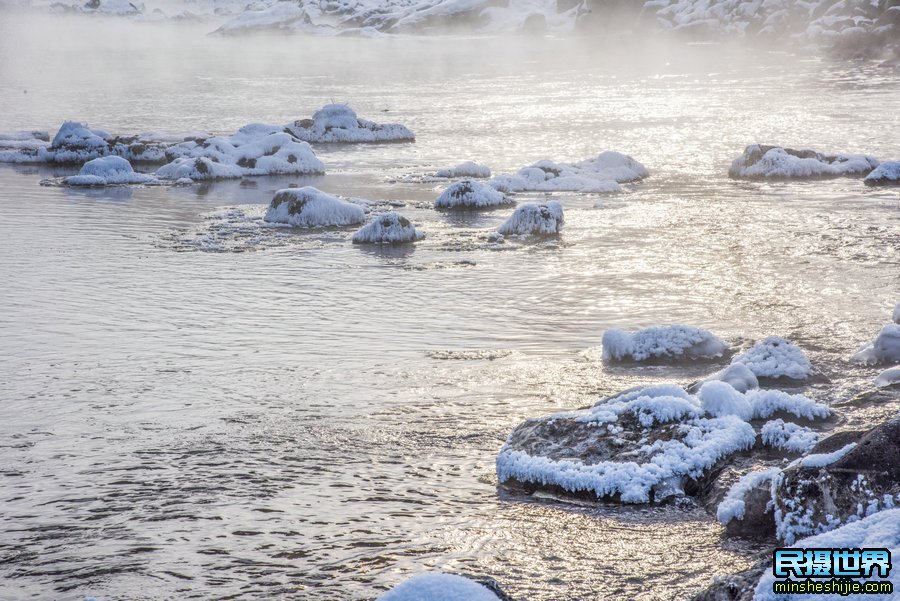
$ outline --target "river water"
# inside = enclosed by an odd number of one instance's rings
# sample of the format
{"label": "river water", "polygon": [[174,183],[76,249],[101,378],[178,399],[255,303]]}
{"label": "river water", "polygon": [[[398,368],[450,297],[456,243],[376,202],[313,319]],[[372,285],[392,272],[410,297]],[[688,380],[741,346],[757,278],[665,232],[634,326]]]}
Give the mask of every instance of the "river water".
{"label": "river water", "polygon": [[[700,509],[591,507],[512,497],[497,489],[493,460],[510,429],[525,418],[581,406],[638,383],[691,381],[719,366],[628,369],[603,367],[597,350],[603,329],[678,323],[707,327],[737,345],[771,334],[787,336],[806,350],[823,377],[807,392],[819,400],[839,403],[870,387],[873,370],[849,366],[845,359],[884,324],[900,294],[900,194],[849,179],[786,183],[734,182],[726,168],[745,145],[757,141],[900,158],[900,80],[877,66],[712,45],[666,47],[652,43],[468,38],[312,39],[286,36],[208,37],[209,26],[6,15],[0,20],[0,131],[31,128],[54,131],[65,118],[81,120],[115,133],[231,131],[248,122],[302,119],[329,100],[348,101],[363,117],[404,123],[417,133],[416,144],[315,147],[329,174],[316,178],[273,177],[181,187],[77,191],[38,185],[39,179],[73,170],[0,164],[0,599],[369,599],[412,574],[435,569],[495,578],[516,599],[682,599],[724,574],[749,566],[752,543],[722,540],[722,529]],[[395,180],[474,158],[502,174],[542,158],[577,161],[611,148],[632,155],[650,168],[652,177],[618,195],[557,195],[567,213],[559,242],[491,244],[486,237],[509,211],[449,216],[429,208],[440,186]],[[298,232],[261,226],[259,216],[277,188],[306,183],[347,196],[391,200],[429,236],[413,248],[382,250],[351,245],[352,231]],[[843,425],[864,425],[897,409],[895,403],[843,415]]]}

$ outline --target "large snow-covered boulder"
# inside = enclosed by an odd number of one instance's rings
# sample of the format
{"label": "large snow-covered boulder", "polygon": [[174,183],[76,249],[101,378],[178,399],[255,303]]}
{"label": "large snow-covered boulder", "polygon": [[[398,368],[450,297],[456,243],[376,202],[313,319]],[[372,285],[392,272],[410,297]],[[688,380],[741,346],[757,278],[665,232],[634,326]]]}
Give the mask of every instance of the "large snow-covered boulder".
{"label": "large snow-covered boulder", "polygon": [[344,104],[333,103],[324,106],[315,112],[312,119],[298,120],[285,126],[286,130],[301,140],[317,143],[326,143],[389,142],[414,141],[415,136],[408,128],[399,124],[380,124],[360,118],[350,107]]}
{"label": "large snow-covered boulder", "polygon": [[408,219],[397,213],[392,212],[379,215],[355,233],[352,239],[353,243],[363,244],[367,243],[382,244],[395,244],[415,242],[424,238],[425,234],[418,231]]}
{"label": "large snow-covered boulder", "polygon": [[729,175],[734,178],[766,179],[807,178],[845,176],[863,176],[868,174],[880,164],[874,156],[855,154],[823,154],[810,149],[798,150],[776,146],[755,144],[747,146],[742,155],[734,160],[729,170]]}
{"label": "large snow-covered boulder", "polygon": [[594,158],[574,163],[557,163],[547,160],[543,160],[523,168],[513,175],[499,175],[488,182],[500,191],[513,192],[540,191],[544,192],[563,191],[586,192],[617,192],[621,190],[619,183],[636,181],[646,177],[650,174],[643,165],[629,156],[617,152],[607,151]]}
{"label": "large snow-covered boulder", "polygon": [[365,212],[362,207],[325,193],[313,187],[308,186],[301,188],[288,188],[277,191],[266,212],[263,220],[273,223],[280,223],[305,228],[355,225],[365,222]]}
{"label": "large snow-covered boulder", "polygon": [[886,363],[900,363],[900,324],[892,323],[884,326],[876,337],[874,341],[862,346],[851,358],[851,362],[864,365],[870,365]]}
{"label": "large snow-covered boulder", "polygon": [[728,348],[727,344],[709,331],[691,326],[675,324],[666,326],[647,328],[631,333],[616,329],[611,329],[604,332],[602,339],[602,357],[605,362],[624,361],[668,361],[710,359],[721,357]]}
{"label": "large snow-covered boulder", "polygon": [[528,203],[518,206],[508,220],[501,225],[497,231],[504,236],[525,236],[529,235],[544,236],[557,235],[562,228],[564,221],[563,209],[559,202],[552,201],[544,203]]}
{"label": "large snow-covered boulder", "polygon": [[64,178],[62,184],[74,186],[102,186],[122,184],[152,184],[159,183],[157,178],[151,175],[135,172],[130,162],[118,156],[106,156],[90,160],[84,164],[77,175]]}
{"label": "large snow-covered boulder", "polygon": [[812,374],[812,366],[805,354],[800,348],[781,337],[772,336],[764,339],[754,345],[748,350],[732,359],[732,364],[741,364],[748,368],[758,378],[766,378],[773,379],[786,378],[798,380],[805,380]]}
{"label": "large snow-covered boulder", "polygon": [[440,209],[490,209],[515,203],[501,192],[481,182],[469,179],[463,179],[448,186],[438,197],[434,203],[435,208]]}
{"label": "large snow-covered boulder", "polygon": [[868,185],[895,185],[900,184],[900,161],[885,161],[867,175],[863,182]]}
{"label": "large snow-covered boulder", "polygon": [[488,178],[492,175],[489,167],[470,161],[466,161],[453,167],[441,169],[435,173],[435,177],[440,178],[454,179],[459,178]]}
{"label": "large snow-covered boulder", "polygon": [[376,601],[504,601],[501,597],[481,584],[465,577],[446,573],[427,573],[412,577],[378,597]]}

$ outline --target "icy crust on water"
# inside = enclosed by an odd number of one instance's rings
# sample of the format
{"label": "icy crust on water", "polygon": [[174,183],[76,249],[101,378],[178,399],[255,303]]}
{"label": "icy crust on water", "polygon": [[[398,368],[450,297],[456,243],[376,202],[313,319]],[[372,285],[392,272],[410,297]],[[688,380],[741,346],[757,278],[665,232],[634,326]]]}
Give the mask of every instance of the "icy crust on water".
{"label": "icy crust on water", "polygon": [[315,112],[312,119],[298,120],[285,126],[285,130],[301,140],[316,143],[342,143],[415,141],[415,136],[408,128],[399,124],[381,124],[359,118],[348,105],[335,103],[326,105]]}
{"label": "icy crust on water", "polygon": [[632,333],[617,329],[612,329],[605,331],[602,338],[603,360],[607,362],[620,361],[641,361],[665,359],[708,359],[721,357],[728,348],[725,342],[707,330],[690,326],[676,324],[667,326],[645,328]]}
{"label": "icy crust on water", "polygon": [[861,175],[867,175],[880,164],[874,156],[855,154],[823,154],[810,149],[798,150],[776,146],[754,144],[746,147],[742,155],[734,160],[729,170],[729,175],[734,178],[805,178]]}
{"label": "icy crust on water", "polygon": [[[886,509],[855,522],[849,523],[829,532],[797,540],[792,546],[799,548],[825,548],[842,549],[865,548],[888,549],[894,559],[900,554],[900,509]],[[844,601],[848,600],[863,601],[879,597],[879,595],[854,595],[842,596],[837,594],[797,595],[780,595],[773,592],[772,587],[775,577],[770,570],[766,570],[755,588],[754,601],[788,601],[802,597],[819,601]],[[894,591],[900,590],[900,571],[895,567],[890,572],[889,580],[893,583]],[[876,575],[875,579],[882,579]]]}
{"label": "icy crust on water", "polygon": [[812,366],[805,354],[800,348],[781,337],[771,336],[757,343],[745,352],[732,359],[732,364],[741,364],[747,367],[757,378],[766,378],[777,379],[782,377],[799,380],[807,379],[812,374]]}
{"label": "icy crust on water", "polygon": [[726,525],[733,520],[744,520],[746,508],[745,499],[753,490],[764,483],[769,482],[781,471],[777,467],[764,470],[748,473],[737,481],[728,491],[724,498],[717,507],[716,518],[721,524]]}
{"label": "icy crust on water", "polygon": [[892,323],[884,326],[872,342],[864,345],[850,358],[851,362],[863,365],[873,365],[885,363],[900,363],[900,324]]}
{"label": "icy crust on water", "polygon": [[494,208],[515,203],[507,198],[503,193],[482,182],[469,179],[464,179],[448,186],[434,202],[434,207],[438,209],[485,209]]}
{"label": "icy crust on water", "polygon": [[425,234],[418,231],[408,219],[397,213],[391,212],[375,216],[373,220],[355,233],[352,239],[353,243],[362,244],[366,243],[383,244],[394,244],[415,242],[424,238]]}
{"label": "icy crust on water", "polygon": [[118,156],[107,156],[91,160],[84,164],[77,175],[64,178],[62,184],[76,186],[99,186],[129,184],[156,184],[160,181],[154,176],[135,172],[129,161]]}
{"label": "icy crust on water", "polygon": [[760,431],[762,443],[776,448],[780,448],[792,453],[807,453],[819,442],[819,434],[807,427],[777,419],[765,423]]}
{"label": "icy crust on water", "polygon": [[376,601],[500,601],[499,597],[483,585],[464,577],[445,573],[428,573],[414,576],[378,597]]}
{"label": "icy crust on water", "polygon": [[434,175],[435,177],[452,179],[459,178],[490,178],[491,172],[489,167],[471,161],[467,161],[453,167],[438,170]]}
{"label": "icy crust on water", "polygon": [[543,160],[521,169],[514,175],[499,175],[487,182],[496,189],[506,192],[548,192],[561,191],[605,193],[622,191],[619,183],[638,181],[650,175],[643,165],[629,156],[614,151],[606,151],[594,158],[575,163],[558,163],[547,160]]}
{"label": "icy crust on water", "polygon": [[545,203],[528,203],[518,206],[508,220],[501,225],[497,231],[504,236],[520,235],[518,236],[537,235],[549,236],[558,234],[562,228],[564,221],[563,209],[559,202],[552,201]]}
{"label": "icy crust on water", "polygon": [[353,225],[365,222],[365,210],[360,206],[340,199],[325,193],[313,187],[308,186],[301,188],[291,188],[279,190],[275,195],[268,208],[264,217],[266,222],[287,224],[292,226],[309,228]]}
{"label": "icy crust on water", "polygon": [[[864,183],[868,185],[900,184],[900,161],[884,161],[865,177]],[[900,10],[897,15],[900,16]]]}

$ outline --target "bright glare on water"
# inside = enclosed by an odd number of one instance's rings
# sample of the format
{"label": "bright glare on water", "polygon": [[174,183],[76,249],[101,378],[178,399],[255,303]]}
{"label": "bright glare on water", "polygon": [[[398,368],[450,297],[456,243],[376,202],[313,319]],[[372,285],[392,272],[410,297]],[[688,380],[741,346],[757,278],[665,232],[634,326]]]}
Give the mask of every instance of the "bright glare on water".
{"label": "bright glare on water", "polygon": [[[7,15],[0,25],[0,131],[35,128],[54,131],[64,119],[78,119],[114,133],[232,131],[249,122],[283,123],[305,117],[330,100],[349,101],[363,118],[404,123],[417,134],[416,144],[315,147],[329,174],[318,178],[270,177],[179,187],[79,191],[37,185],[41,178],[74,170],[0,164],[0,598],[369,599],[408,576],[433,568],[495,578],[512,597],[531,600],[684,598],[721,575],[750,566],[753,545],[722,540],[722,529],[700,509],[591,507],[510,497],[497,490],[494,456],[510,430],[525,418],[573,408],[639,383],[691,381],[719,367],[604,369],[597,351],[603,329],[681,323],[706,327],[735,343],[777,333],[806,349],[823,378],[808,393],[824,402],[840,402],[869,387],[873,372],[845,362],[856,347],[874,336],[900,297],[900,197],[896,189],[868,189],[856,178],[781,184],[729,181],[726,168],[748,143],[761,142],[900,158],[900,80],[874,67],[713,45],[679,46],[552,39],[209,37],[203,27],[54,18],[38,23]],[[540,159],[581,160],[607,149],[625,152],[648,166],[652,177],[616,195],[560,194],[567,223],[559,242],[490,244],[487,237],[509,210],[450,216],[430,208],[440,185],[391,182],[472,159],[503,174]],[[262,226],[260,216],[276,189],[306,183],[347,196],[391,200],[429,237],[414,247],[383,250],[353,246],[350,231],[300,232]]]}

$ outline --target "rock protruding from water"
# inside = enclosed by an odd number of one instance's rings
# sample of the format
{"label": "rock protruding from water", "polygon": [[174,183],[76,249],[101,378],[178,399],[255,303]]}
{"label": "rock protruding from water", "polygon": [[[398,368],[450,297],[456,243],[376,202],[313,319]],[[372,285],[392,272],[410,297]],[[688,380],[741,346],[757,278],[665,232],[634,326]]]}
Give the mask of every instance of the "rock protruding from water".
{"label": "rock protruding from water", "polygon": [[548,160],[543,160],[521,169],[516,174],[496,176],[488,183],[499,190],[507,192],[546,192],[565,191],[591,193],[608,193],[621,191],[620,183],[633,182],[648,177],[649,173],[646,167],[631,157],[617,152],[607,151],[595,157],[575,163],[559,163]]}
{"label": "rock protruding from water", "polygon": [[486,209],[491,209],[515,203],[501,192],[481,182],[470,179],[463,179],[448,186],[434,202],[434,207],[438,209],[459,209],[463,210]]}
{"label": "rock protruding from water", "polygon": [[137,184],[154,184],[159,183],[158,179],[152,175],[135,172],[130,162],[118,156],[105,156],[88,161],[81,168],[78,175],[66,177],[62,180],[63,185],[78,186],[99,186]]}
{"label": "rock protruding from water", "polygon": [[424,238],[426,234],[419,232],[416,228],[408,219],[397,213],[391,212],[378,215],[369,223],[355,233],[352,239],[353,243],[362,244],[398,244],[415,242]]}
{"label": "rock protruding from water", "polygon": [[266,212],[264,220],[273,223],[279,223],[308,228],[355,225],[365,221],[365,213],[362,207],[325,193],[313,187],[308,186],[301,188],[291,188],[279,190],[275,195]]}
{"label": "rock protruding from water", "polygon": [[745,366],[758,378],[777,380],[782,379],[805,380],[809,378],[812,373],[812,365],[802,349],[781,337],[775,336],[770,336],[755,344],[749,349],[732,359],[732,364]]}
{"label": "rock protruding from water", "polygon": [[559,234],[564,224],[564,218],[563,209],[560,203],[553,201],[543,203],[526,203],[518,206],[508,220],[501,225],[497,231],[504,236],[553,236]]}
{"label": "rock protruding from water", "polygon": [[285,130],[301,140],[316,143],[346,143],[414,141],[416,136],[406,127],[399,124],[380,124],[360,118],[347,104],[332,103],[324,106],[315,112],[312,119],[297,120],[285,126]]}
{"label": "rock protruding from water", "polygon": [[490,168],[484,165],[479,164],[472,161],[466,161],[453,167],[437,170],[434,176],[438,178],[445,178],[449,179],[462,178],[490,178],[491,174]]}
{"label": "rock protruding from water", "polygon": [[605,331],[602,338],[603,358],[605,362],[631,361],[636,362],[675,362],[683,360],[719,359],[729,348],[724,341],[707,330],[687,325],[674,324],[665,326],[645,328],[631,333],[616,328]]}
{"label": "rock protruding from water", "polygon": [[846,176],[865,176],[878,166],[880,162],[873,156],[857,154],[826,154],[807,149],[799,150],[777,146],[755,144],[746,147],[742,155],[734,160],[729,170],[729,175],[734,178],[757,179],[778,179],[811,178]]}
{"label": "rock protruding from water", "polygon": [[872,342],[864,345],[851,357],[851,362],[863,365],[870,365],[900,363],[900,323],[891,323],[884,326]]}
{"label": "rock protruding from water", "polygon": [[884,185],[900,185],[900,161],[886,161],[881,163],[878,167],[868,174],[864,180],[865,184],[873,186]]}

